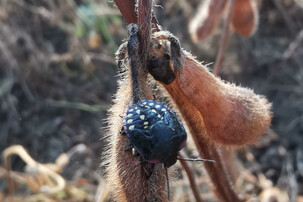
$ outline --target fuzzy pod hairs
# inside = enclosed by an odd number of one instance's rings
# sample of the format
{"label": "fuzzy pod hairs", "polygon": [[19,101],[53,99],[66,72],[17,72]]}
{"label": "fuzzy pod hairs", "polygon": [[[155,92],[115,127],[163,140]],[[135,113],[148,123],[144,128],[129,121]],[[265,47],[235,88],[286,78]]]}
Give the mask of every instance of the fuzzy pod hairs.
{"label": "fuzzy pod hairs", "polygon": [[[177,100],[185,98],[199,111],[203,121],[207,137],[213,142],[224,145],[237,146],[243,146],[254,143],[266,130],[270,124],[272,116],[271,109],[271,105],[264,96],[257,95],[251,90],[247,88],[236,86],[233,84],[225,82],[211,74],[207,68],[197,61],[187,51],[182,51],[182,67],[179,74],[176,71],[174,85],[176,86],[173,90],[169,91],[171,98],[176,102]],[[154,37],[162,39],[165,33],[157,32]],[[167,90],[170,89],[170,85],[164,85]]]}
{"label": "fuzzy pod hairs", "polygon": [[[181,55],[181,66],[177,68],[173,67],[173,63],[170,61],[166,67],[175,71],[175,80],[168,85],[160,81],[160,82],[168,93],[178,108],[190,131],[200,155],[201,158],[210,158],[216,160],[216,164],[206,164],[204,165],[214,186],[213,191],[221,201],[229,201],[238,202],[242,201],[237,195],[234,189],[232,182],[229,177],[229,173],[224,162],[222,161],[221,156],[213,144],[228,146],[239,147],[254,143],[264,132],[268,127],[272,118],[271,109],[271,104],[262,96],[256,95],[252,90],[234,85],[223,81],[211,74],[207,68],[197,61],[187,52],[180,49]],[[154,41],[161,40],[171,41],[166,37],[168,32],[159,32],[154,34]],[[161,56],[160,52],[167,49],[156,48],[153,46],[151,53],[152,56]],[[169,53],[172,61],[175,56]],[[164,51],[163,55],[168,53]],[[168,44],[163,42],[162,44]]]}

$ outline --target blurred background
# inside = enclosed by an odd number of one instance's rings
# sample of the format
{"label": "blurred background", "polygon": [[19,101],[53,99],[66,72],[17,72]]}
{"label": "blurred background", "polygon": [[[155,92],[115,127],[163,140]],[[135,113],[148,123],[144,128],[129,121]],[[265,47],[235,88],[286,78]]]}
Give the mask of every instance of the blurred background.
{"label": "blurred background", "polygon": [[[108,186],[104,181],[104,168],[99,166],[102,162],[101,155],[105,147],[106,122],[107,110],[112,104],[111,100],[116,90],[117,70],[114,54],[123,40],[127,38],[126,24],[113,1],[99,0],[0,0],[0,149],[2,156],[0,163],[0,201],[6,198],[13,189],[15,201],[78,201],[111,200]],[[236,161],[246,174],[243,180],[247,182],[243,188],[246,194],[258,196],[268,187],[276,187],[282,201],[303,201],[303,6],[302,0],[259,0],[259,24],[254,35],[248,38],[233,34],[225,54],[220,73],[221,78],[252,89],[257,93],[265,95],[273,104],[274,116],[271,127],[258,143],[252,147],[240,149],[236,156]],[[202,0],[158,0],[154,11],[162,27],[178,37],[184,49],[190,52],[212,69],[218,50],[222,26],[222,22],[212,35],[202,42],[197,43],[193,42],[187,28]],[[22,161],[25,152],[19,146],[6,150],[12,145],[22,145],[33,159],[43,165],[56,162],[53,166],[57,166],[59,177],[63,177],[68,186],[64,190],[50,195],[40,194],[41,188],[33,184],[45,185],[48,180],[41,180],[33,169],[29,168],[29,161]],[[173,188],[176,193],[176,201],[194,201],[186,177],[184,178],[179,164],[175,169],[180,173]],[[15,175],[11,181],[7,180],[7,172],[4,168],[6,159]],[[206,201],[217,201],[211,196],[207,195],[207,190],[205,196]],[[196,180],[202,185],[205,181],[203,175]],[[98,198],[101,192],[105,198]],[[197,174],[201,172],[196,165]]]}

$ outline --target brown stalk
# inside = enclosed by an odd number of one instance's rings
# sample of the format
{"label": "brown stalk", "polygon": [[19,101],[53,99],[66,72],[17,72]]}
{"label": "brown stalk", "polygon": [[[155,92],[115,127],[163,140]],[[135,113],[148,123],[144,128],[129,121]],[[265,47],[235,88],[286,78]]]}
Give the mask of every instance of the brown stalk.
{"label": "brown stalk", "polygon": [[[199,191],[196,184],[194,177],[186,161],[183,161],[181,160],[179,161],[183,168],[186,173],[189,180],[192,191],[194,195],[196,201],[199,202],[203,202],[199,193]],[[181,154],[181,153],[178,154],[179,158],[184,158]]]}
{"label": "brown stalk", "polygon": [[[117,60],[121,67],[128,69],[119,82],[116,96],[114,100],[115,104],[110,110],[109,125],[110,146],[108,160],[109,165],[108,172],[108,179],[111,185],[117,201],[167,201],[167,192],[164,171],[162,164],[155,164],[153,168],[150,164],[145,162],[140,158],[133,156],[131,151],[126,149],[130,145],[127,137],[119,134],[122,124],[122,119],[118,116],[123,114],[125,109],[133,103],[134,99],[152,99],[152,94],[151,89],[147,83],[147,73],[144,69],[143,63],[146,58],[144,54],[148,53],[149,42],[151,26],[151,15],[152,1],[148,1],[140,0],[138,4],[139,46],[137,52],[135,47],[133,54],[129,55],[127,60],[125,57],[127,53],[123,53],[123,49],[119,49]],[[120,9],[126,21],[134,23],[137,21],[133,15],[129,14],[129,12],[135,13],[133,5],[133,1],[117,0],[115,2]],[[138,89],[134,94],[132,98],[132,89]],[[133,74],[133,70],[137,70],[137,74]],[[130,67],[131,62],[135,66]],[[121,4],[124,6],[121,9]],[[133,85],[138,85],[134,88]]]}
{"label": "brown stalk", "polygon": [[[135,11],[135,1],[133,0],[114,0],[115,3],[119,9],[124,19],[127,24],[136,23],[137,23],[137,17]],[[159,31],[160,29],[158,25],[158,22],[155,16],[152,13],[152,27],[154,30],[152,31]]]}
{"label": "brown stalk", "polygon": [[135,11],[135,7],[134,0],[114,0],[115,3],[119,9],[124,19],[127,24],[136,23],[137,21],[137,17]]}
{"label": "brown stalk", "polygon": [[139,37],[139,55],[141,62],[142,66],[145,67],[146,65],[149,48],[150,41],[151,35],[151,26],[152,10],[152,6],[153,0],[139,0],[138,3],[138,17]]}
{"label": "brown stalk", "polygon": [[214,75],[218,75],[219,71],[220,71],[223,58],[224,53],[226,49],[230,39],[230,31],[229,26],[231,19],[232,12],[234,3],[235,0],[230,0],[229,5],[227,16],[225,21],[224,26],[223,32],[221,36],[220,44],[219,49],[214,67],[213,72]]}

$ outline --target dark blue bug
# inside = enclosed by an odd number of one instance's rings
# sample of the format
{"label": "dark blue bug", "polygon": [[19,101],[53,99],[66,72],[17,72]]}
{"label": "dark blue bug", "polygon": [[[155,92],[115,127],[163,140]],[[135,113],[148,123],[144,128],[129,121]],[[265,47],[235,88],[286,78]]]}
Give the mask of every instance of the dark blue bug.
{"label": "dark blue bug", "polygon": [[121,133],[126,135],[130,142],[131,146],[135,148],[145,161],[152,163],[164,163],[165,167],[169,167],[176,163],[178,153],[183,147],[186,141],[187,137],[186,131],[178,119],[176,113],[165,105],[154,100],[142,100],[126,109],[123,119],[123,124]]}

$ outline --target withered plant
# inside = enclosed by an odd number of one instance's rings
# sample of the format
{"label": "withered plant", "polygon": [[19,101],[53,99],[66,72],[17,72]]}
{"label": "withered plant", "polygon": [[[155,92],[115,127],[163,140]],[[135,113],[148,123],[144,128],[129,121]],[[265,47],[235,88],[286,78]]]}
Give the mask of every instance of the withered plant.
{"label": "withered plant", "polygon": [[[253,35],[257,28],[258,22],[258,11],[257,4],[256,0],[206,0],[201,2],[196,14],[190,22],[189,27],[189,31],[194,42],[202,41],[213,34],[215,30],[218,26],[222,18],[225,17],[225,20],[228,21],[228,26],[234,31],[242,36],[246,36],[247,37]],[[231,12],[231,18],[229,21],[228,17],[229,9]],[[231,9],[227,8],[229,4]]]}
{"label": "withered plant", "polygon": [[120,79],[118,83],[118,90],[115,97],[113,106],[110,111],[109,124],[109,151],[106,157],[109,166],[107,175],[113,194],[118,201],[168,201],[165,177],[165,172],[161,164],[153,164],[145,161],[141,158],[133,155],[131,150],[127,150],[129,143],[128,138],[119,134],[122,124],[121,116],[129,106],[141,99],[153,99],[148,73],[164,88],[170,99],[182,116],[193,138],[201,158],[214,159],[216,163],[204,165],[214,186],[213,190],[217,197],[222,201],[236,202],[241,200],[238,196],[228,175],[230,170],[222,162],[219,145],[229,146],[237,148],[254,143],[267,129],[271,120],[271,105],[263,96],[257,95],[251,90],[228,83],[216,77],[202,64],[194,59],[192,55],[181,48],[179,40],[173,35],[166,31],[161,31],[157,25],[157,21],[152,12],[152,0],[138,0],[137,10],[132,0],[115,0],[116,4],[120,10],[127,24],[134,23],[138,24],[138,36],[139,40],[135,43],[130,43],[132,32],[130,28],[130,40],[121,46],[117,52],[116,57],[120,72]]}

